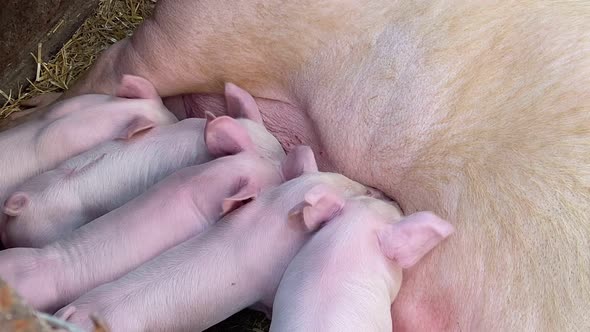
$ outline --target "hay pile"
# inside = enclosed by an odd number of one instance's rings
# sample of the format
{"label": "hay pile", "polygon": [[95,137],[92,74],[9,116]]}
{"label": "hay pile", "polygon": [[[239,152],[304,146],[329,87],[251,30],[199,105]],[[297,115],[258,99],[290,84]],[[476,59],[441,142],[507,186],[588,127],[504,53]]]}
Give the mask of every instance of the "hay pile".
{"label": "hay pile", "polygon": [[[18,91],[4,91],[0,89],[0,126],[4,120],[9,122],[8,116],[13,113],[22,110],[22,102],[46,93],[65,91],[96,59],[98,54],[114,43],[130,35],[143,20],[150,15],[157,0],[101,0],[99,6],[94,15],[88,18],[72,37],[53,58],[47,59],[43,52],[43,46],[31,53],[35,60],[37,68],[37,77],[29,82],[29,86],[21,86]],[[238,314],[207,331],[248,331],[259,332],[268,331],[269,323],[262,314],[245,311]]]}
{"label": "hay pile", "polygon": [[44,59],[42,45],[31,53],[37,64],[37,76],[33,81],[29,80],[29,86],[20,87],[19,91],[4,91],[0,89],[0,100],[4,99],[0,111],[0,118],[5,118],[14,112],[21,110],[21,103],[35,96],[51,92],[60,92],[67,89],[95,60],[98,54],[117,41],[129,36],[145,17],[149,16],[157,0],[101,0],[98,8],[93,16],[89,17],[73,36],[52,59]]}

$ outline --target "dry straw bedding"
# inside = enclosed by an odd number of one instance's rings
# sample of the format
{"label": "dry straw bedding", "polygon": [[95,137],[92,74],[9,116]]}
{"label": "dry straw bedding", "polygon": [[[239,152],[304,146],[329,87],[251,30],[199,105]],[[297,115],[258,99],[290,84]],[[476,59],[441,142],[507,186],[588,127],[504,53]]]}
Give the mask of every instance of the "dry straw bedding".
{"label": "dry straw bedding", "polygon": [[0,112],[0,117],[4,118],[12,113],[21,109],[21,103],[35,96],[52,92],[60,92],[66,89],[94,62],[98,54],[117,41],[129,36],[138,25],[143,21],[144,17],[149,16],[155,4],[155,0],[101,0],[99,6],[94,15],[89,17],[71,38],[52,59],[48,59],[43,53],[43,45],[39,45],[38,49],[32,50],[31,55],[36,63],[37,75],[34,80],[29,80],[28,86],[23,86],[17,91],[4,91],[0,86],[0,94],[5,99]]}

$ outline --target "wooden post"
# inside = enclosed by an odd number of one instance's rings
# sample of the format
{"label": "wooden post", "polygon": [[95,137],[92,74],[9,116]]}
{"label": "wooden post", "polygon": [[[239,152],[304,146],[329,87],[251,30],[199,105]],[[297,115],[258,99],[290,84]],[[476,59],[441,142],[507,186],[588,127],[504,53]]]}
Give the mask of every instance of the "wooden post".
{"label": "wooden post", "polygon": [[24,84],[28,78],[34,81],[36,73],[35,61],[30,54],[37,54],[38,43],[42,43],[43,59],[47,60],[56,53],[81,25],[88,16],[97,8],[98,0],[5,0],[0,6],[0,88],[7,93],[11,90],[16,91],[19,83]]}

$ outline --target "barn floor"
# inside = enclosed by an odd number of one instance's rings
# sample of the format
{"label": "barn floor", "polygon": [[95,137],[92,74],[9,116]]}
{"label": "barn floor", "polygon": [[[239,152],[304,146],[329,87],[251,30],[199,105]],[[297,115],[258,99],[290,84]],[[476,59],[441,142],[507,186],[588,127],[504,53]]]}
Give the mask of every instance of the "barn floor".
{"label": "barn floor", "polygon": [[[60,92],[68,88],[94,61],[99,53],[115,42],[128,36],[151,12],[157,0],[101,0],[99,7],[93,16],[89,17],[75,34],[52,59],[48,59],[43,54],[41,48],[41,58],[34,54],[38,75],[29,85],[21,87],[20,91],[4,91],[0,86],[0,128],[19,117],[23,109],[22,104],[33,97],[52,92]],[[250,311],[243,311],[206,331],[252,331],[257,332],[268,331],[269,321],[261,314]]]}

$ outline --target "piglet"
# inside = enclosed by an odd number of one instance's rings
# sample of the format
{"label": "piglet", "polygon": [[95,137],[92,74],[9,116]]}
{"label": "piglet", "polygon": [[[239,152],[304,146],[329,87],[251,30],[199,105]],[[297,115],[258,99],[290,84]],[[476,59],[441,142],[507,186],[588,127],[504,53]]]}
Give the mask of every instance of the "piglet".
{"label": "piglet", "polygon": [[[42,249],[26,248],[15,248],[0,253],[0,276],[15,287],[26,300],[37,309],[51,312],[74,300],[87,291],[101,284],[116,279],[167,249],[203,231],[225,214],[239,207],[244,200],[255,199],[261,189],[277,186],[294,175],[292,169],[301,168],[309,151],[305,148],[294,150],[287,158],[272,159],[259,153],[245,128],[231,117],[219,117],[208,121],[205,133],[207,148],[217,154],[230,154],[204,164],[185,168],[174,173],[152,187],[145,193],[119,208],[89,223]],[[284,156],[281,146],[276,146],[275,156]],[[29,269],[32,261],[38,267],[33,270]]]}
{"label": "piglet", "polygon": [[[452,225],[429,212],[417,212],[403,219],[396,207],[381,200],[367,197],[346,199],[343,210],[336,216],[307,243],[290,263],[284,274],[276,293],[270,330],[290,332],[301,331],[392,331],[391,306],[400,288],[402,279],[402,268],[410,268],[454,231]],[[314,200],[344,200],[327,186],[316,188]],[[327,207],[317,206],[318,212]]]}
{"label": "piglet", "polygon": [[[205,145],[204,131],[206,119],[187,119],[172,125],[152,128],[141,125],[130,128],[122,139],[105,143],[65,162],[55,169],[44,173],[25,182],[7,200],[4,205],[4,213],[9,216],[1,239],[7,247],[19,246],[34,247],[41,247],[50,243],[90,221],[123,205],[146,190],[160,180],[181,168],[206,162],[214,158],[218,151],[208,151]],[[264,127],[255,102],[247,92],[229,83],[226,87],[226,96],[229,113],[236,117],[244,117],[237,120],[246,130],[256,149],[262,155],[279,161],[284,153],[279,143]],[[230,152],[238,152],[240,146],[228,141],[229,146],[226,150]],[[225,137],[212,135],[209,139],[225,140]]]}
{"label": "piglet", "polygon": [[[309,149],[307,161],[285,169],[292,177],[300,173],[304,174],[277,187],[263,191],[256,199],[230,214],[202,233],[167,251],[119,279],[94,289],[59,311],[56,315],[88,329],[92,326],[88,315],[94,313],[103,318],[113,331],[201,331],[248,307],[254,307],[266,311],[270,308],[281,277],[289,262],[310,235],[342,207],[339,201],[317,200],[306,210],[307,217],[304,221],[300,214],[289,218],[290,210],[298,207],[305,197],[314,200],[312,188],[321,183],[328,183],[335,187],[343,197],[367,194],[370,189],[343,176],[333,173],[318,173],[313,155]],[[314,209],[321,206],[321,210]]]}
{"label": "piglet", "polygon": [[2,172],[0,179],[0,203],[3,203],[14,188],[29,178],[56,167],[62,162],[91,148],[141,127],[172,124],[178,121],[165,107],[152,84],[148,81],[138,76],[124,75],[118,87],[117,97],[105,95],[84,95],[56,103],[39,118],[0,133],[0,168]]}

